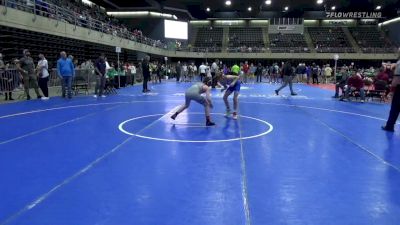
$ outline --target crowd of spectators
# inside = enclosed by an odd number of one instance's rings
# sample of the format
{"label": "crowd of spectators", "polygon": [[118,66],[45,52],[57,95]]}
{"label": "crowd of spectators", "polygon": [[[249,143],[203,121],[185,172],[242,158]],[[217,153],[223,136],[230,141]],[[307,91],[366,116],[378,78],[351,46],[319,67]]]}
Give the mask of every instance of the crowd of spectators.
{"label": "crowd of spectators", "polygon": [[55,19],[72,24],[116,36],[125,38],[134,41],[150,45],[155,47],[166,48],[166,45],[160,40],[153,40],[150,38],[146,37],[140,29],[133,28],[128,26],[116,18],[107,15],[105,9],[95,4],[88,5],[79,0],[45,0],[47,1],[39,0],[7,0],[7,6],[13,8],[34,13],[43,16]]}

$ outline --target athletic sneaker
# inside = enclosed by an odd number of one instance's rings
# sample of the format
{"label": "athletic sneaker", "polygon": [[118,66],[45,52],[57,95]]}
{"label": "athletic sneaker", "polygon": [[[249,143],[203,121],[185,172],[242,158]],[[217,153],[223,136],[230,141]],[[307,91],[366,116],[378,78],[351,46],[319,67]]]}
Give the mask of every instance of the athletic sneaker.
{"label": "athletic sneaker", "polygon": [[291,93],[292,96],[297,96],[299,94],[295,93]]}
{"label": "athletic sneaker", "polygon": [[382,126],[382,128],[381,126],[382,130],[389,131],[390,132],[394,132],[394,128],[389,128],[386,126]]}
{"label": "athletic sneaker", "polygon": [[236,120],[238,119],[238,116],[236,112],[233,112],[233,119]]}
{"label": "athletic sneaker", "polygon": [[105,95],[101,95],[102,99],[103,98],[107,97]]}
{"label": "athletic sneaker", "polygon": [[213,126],[216,124],[214,122],[208,121],[206,122],[206,126]]}
{"label": "athletic sneaker", "polygon": [[276,95],[279,95],[279,91],[277,90],[275,90]]}
{"label": "athletic sneaker", "polygon": [[361,99],[361,103],[364,103],[366,101],[362,100]]}
{"label": "athletic sneaker", "polygon": [[177,116],[176,112],[175,114],[170,117],[171,119],[175,120]]}
{"label": "athletic sneaker", "polygon": [[231,113],[230,110],[226,110],[226,112],[225,116],[228,117],[229,117]]}
{"label": "athletic sneaker", "polygon": [[99,97],[97,95],[93,95],[94,99],[95,98]]}
{"label": "athletic sneaker", "polygon": [[41,100],[49,100],[49,97],[42,97]]}

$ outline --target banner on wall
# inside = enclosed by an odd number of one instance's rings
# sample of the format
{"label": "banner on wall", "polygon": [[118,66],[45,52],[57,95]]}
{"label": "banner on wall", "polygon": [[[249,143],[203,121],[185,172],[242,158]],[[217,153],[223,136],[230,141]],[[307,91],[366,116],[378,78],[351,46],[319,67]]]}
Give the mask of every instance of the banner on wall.
{"label": "banner on wall", "polygon": [[326,12],[326,17],[329,18],[335,18],[352,19],[357,19],[378,18],[382,18],[382,12]]}
{"label": "banner on wall", "polygon": [[279,26],[278,25],[277,30],[282,31],[292,31],[296,29],[296,27],[294,26]]}

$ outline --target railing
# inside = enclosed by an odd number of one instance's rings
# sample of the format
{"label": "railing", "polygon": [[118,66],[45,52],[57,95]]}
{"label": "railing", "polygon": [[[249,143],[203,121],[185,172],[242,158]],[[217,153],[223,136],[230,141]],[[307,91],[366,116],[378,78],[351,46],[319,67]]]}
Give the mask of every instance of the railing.
{"label": "railing", "polygon": [[0,93],[5,93],[12,92],[19,87],[20,81],[20,75],[18,71],[14,69],[0,69]]}
{"label": "railing", "polygon": [[353,48],[349,47],[320,47],[314,50],[318,53],[354,53],[356,52]]}
{"label": "railing", "polygon": [[[0,93],[17,92],[23,91],[22,82],[22,77],[20,73],[17,69],[0,69]],[[73,82],[72,86],[76,95],[79,93],[79,87],[84,87],[86,94],[95,87],[96,80],[96,76],[93,69],[75,69],[75,75],[73,78]],[[132,84],[135,82],[132,78],[129,73],[124,75],[118,75],[112,78],[107,79],[112,81],[111,83],[117,87],[125,86],[125,84]],[[50,88],[58,88],[58,91],[61,91],[61,78],[57,74],[57,69],[52,69],[50,70],[48,86]],[[136,80],[141,79],[141,74],[137,73],[134,79]]]}
{"label": "railing", "polygon": [[395,53],[399,52],[399,49],[394,47],[390,48],[382,48],[370,47],[366,48],[362,47],[361,49],[363,53],[372,54],[390,53]]}

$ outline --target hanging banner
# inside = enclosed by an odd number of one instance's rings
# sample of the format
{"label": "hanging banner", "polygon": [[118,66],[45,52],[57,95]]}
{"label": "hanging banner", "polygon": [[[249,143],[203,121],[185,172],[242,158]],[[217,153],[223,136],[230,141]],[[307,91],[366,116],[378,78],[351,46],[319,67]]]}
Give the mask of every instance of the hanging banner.
{"label": "hanging banner", "polygon": [[277,30],[282,31],[292,31],[296,29],[296,27],[294,26],[277,26]]}
{"label": "hanging banner", "polygon": [[326,12],[326,17],[329,18],[335,18],[352,19],[357,19],[376,18],[382,18],[382,12]]}

